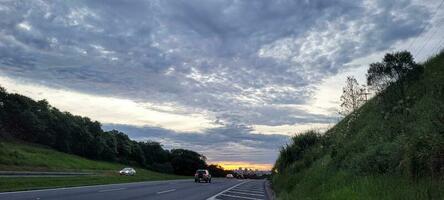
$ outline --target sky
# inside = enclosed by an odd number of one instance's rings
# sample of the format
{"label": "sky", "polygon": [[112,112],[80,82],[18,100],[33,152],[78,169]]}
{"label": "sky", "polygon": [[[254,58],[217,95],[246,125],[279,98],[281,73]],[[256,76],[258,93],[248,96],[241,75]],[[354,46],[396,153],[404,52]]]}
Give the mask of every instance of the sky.
{"label": "sky", "polygon": [[194,150],[205,155],[210,163],[218,163],[228,168],[247,167],[262,169],[270,169],[278,155],[280,147],[288,143],[291,136],[309,130],[324,131],[338,122],[339,98],[347,76],[355,76],[361,84],[365,84],[365,74],[369,64],[380,60],[385,53],[408,49],[420,63],[444,47],[444,7],[441,0],[355,0],[251,0],[136,0],[132,1],[102,0],[53,0],[0,0],[0,85],[10,92],[19,93],[38,100],[44,99],[61,110],[88,117],[101,122],[105,130],[117,129],[126,133],[134,140],[152,140],[161,142],[165,148],[185,148]]}

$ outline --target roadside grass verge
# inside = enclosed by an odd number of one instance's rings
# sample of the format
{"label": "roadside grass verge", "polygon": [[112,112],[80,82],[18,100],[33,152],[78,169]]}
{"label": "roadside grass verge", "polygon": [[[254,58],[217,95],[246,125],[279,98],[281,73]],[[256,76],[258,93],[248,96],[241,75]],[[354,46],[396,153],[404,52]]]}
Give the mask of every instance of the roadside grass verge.
{"label": "roadside grass verge", "polygon": [[316,162],[309,168],[297,173],[285,172],[274,177],[273,186],[280,200],[288,200],[296,199],[300,200],[309,199],[338,199],[351,200],[355,199],[364,200],[371,200],[375,199],[380,200],[389,200],[443,199],[444,195],[444,186],[441,182],[427,178],[413,180],[405,177],[393,175],[358,175],[345,171],[340,171],[329,169],[328,164],[322,164],[322,162]]}
{"label": "roadside grass verge", "polygon": [[63,153],[41,145],[21,142],[17,141],[0,142],[0,170],[5,171],[24,171],[28,170],[33,171],[80,171],[103,170],[115,170],[123,167],[125,165],[114,163],[90,160],[79,156]]}
{"label": "roadside grass verge", "polygon": [[192,177],[187,177],[168,174],[164,174],[136,167],[137,174],[134,176],[119,176],[118,171],[126,166],[122,164],[90,160],[75,155],[59,152],[43,146],[15,141],[2,141],[0,144],[0,171],[47,171],[70,172],[91,172],[95,174],[90,176],[76,176],[54,177],[0,177],[0,192],[11,191],[65,187],[91,185],[148,181],[160,180],[183,179]]}

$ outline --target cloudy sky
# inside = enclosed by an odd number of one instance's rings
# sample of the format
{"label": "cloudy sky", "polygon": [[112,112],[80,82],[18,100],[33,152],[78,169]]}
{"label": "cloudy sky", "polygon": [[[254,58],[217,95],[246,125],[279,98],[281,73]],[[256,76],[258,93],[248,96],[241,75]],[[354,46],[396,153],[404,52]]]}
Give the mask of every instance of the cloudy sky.
{"label": "cloudy sky", "polygon": [[247,166],[269,168],[276,158],[279,148],[288,141],[289,136],[308,129],[324,130],[338,121],[337,111],[341,88],[347,75],[354,75],[363,84],[368,64],[379,60],[385,52],[408,49],[420,62],[443,48],[444,14],[441,0],[365,0],[274,0],[148,0],[144,1],[90,0],[55,1],[39,0],[0,0],[0,84],[10,92],[16,92],[37,99],[45,99],[60,109],[100,121],[106,130],[117,129],[127,133],[132,139],[160,141],[166,148],[190,148],[206,155],[210,162],[221,163],[228,167]]}

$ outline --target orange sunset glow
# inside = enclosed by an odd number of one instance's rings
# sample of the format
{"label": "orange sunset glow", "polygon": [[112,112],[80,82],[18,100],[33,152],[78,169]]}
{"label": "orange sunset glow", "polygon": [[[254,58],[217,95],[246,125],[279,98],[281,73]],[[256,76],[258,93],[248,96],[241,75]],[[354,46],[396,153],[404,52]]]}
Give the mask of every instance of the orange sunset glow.
{"label": "orange sunset glow", "polygon": [[225,169],[228,170],[232,170],[239,169],[239,167],[251,169],[266,170],[271,170],[273,166],[272,164],[261,164],[246,162],[239,162],[225,161],[221,161],[219,162],[214,162],[211,164],[216,164],[221,166]]}

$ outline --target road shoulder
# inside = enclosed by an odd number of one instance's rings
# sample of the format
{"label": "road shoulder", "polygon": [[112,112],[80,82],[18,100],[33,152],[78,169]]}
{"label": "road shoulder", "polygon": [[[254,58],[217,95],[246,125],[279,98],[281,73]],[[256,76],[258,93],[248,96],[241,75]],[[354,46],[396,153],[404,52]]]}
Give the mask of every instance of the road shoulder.
{"label": "road shoulder", "polygon": [[271,182],[268,180],[266,180],[265,183],[265,191],[269,200],[276,200],[276,196],[274,192],[271,187]]}

